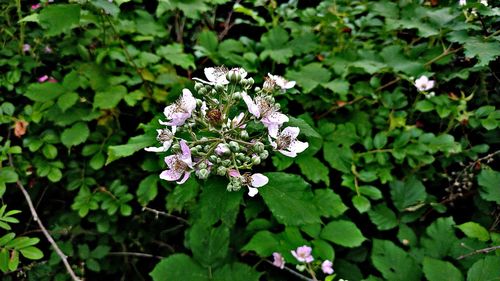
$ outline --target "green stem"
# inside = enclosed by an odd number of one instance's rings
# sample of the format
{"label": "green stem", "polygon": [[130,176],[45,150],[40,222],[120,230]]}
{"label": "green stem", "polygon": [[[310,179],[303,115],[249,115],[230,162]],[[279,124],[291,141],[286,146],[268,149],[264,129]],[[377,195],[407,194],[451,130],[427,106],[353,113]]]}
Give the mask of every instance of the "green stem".
{"label": "green stem", "polygon": [[[23,53],[24,37],[25,37],[24,32],[25,26],[25,22],[21,22],[20,25],[20,31],[19,46],[19,50],[21,54]],[[18,19],[20,20],[22,19],[21,0],[16,0],[16,4],[17,10]]]}

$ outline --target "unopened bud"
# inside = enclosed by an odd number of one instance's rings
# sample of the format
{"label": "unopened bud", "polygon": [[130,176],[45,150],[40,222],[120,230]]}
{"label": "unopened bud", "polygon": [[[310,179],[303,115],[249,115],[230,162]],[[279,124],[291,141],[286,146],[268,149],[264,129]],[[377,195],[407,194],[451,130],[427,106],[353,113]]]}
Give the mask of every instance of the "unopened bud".
{"label": "unopened bud", "polygon": [[215,86],[215,90],[218,92],[222,92],[224,89],[224,85],[220,84],[216,84]]}
{"label": "unopened bud", "polygon": [[256,142],[253,147],[253,150],[258,153],[260,153],[264,151],[265,147],[265,145],[261,142]]}
{"label": "unopened bud", "polygon": [[232,96],[232,98],[237,100],[241,99],[241,93],[239,92],[234,92]]}
{"label": "unopened bud", "polygon": [[217,158],[219,158],[215,155],[210,155],[209,158],[208,158],[211,163],[215,163],[217,162]]}
{"label": "unopened bud", "polygon": [[206,152],[210,151],[211,146],[209,145],[205,145],[203,148],[204,151]]}
{"label": "unopened bud", "polygon": [[229,148],[230,146],[231,151],[236,152],[237,152],[241,149],[240,148],[238,143],[234,141],[230,141],[229,144]]}
{"label": "unopened bud", "polygon": [[253,86],[254,82],[254,80],[251,76],[250,78],[246,79],[247,85],[248,86],[250,87]]}
{"label": "unopened bud", "polygon": [[239,72],[239,69],[232,69],[228,71],[226,75],[227,80],[233,83],[237,83],[241,80],[241,76]]}
{"label": "unopened bud", "polygon": [[173,144],[171,148],[173,150],[171,151],[177,152],[175,151],[180,151],[180,145],[176,143],[177,144]]}
{"label": "unopened bud", "polygon": [[245,155],[242,153],[236,153],[236,158],[241,161],[245,161]]}
{"label": "unopened bud", "polygon": [[219,166],[217,169],[216,174],[220,176],[222,176],[226,175],[227,171],[227,168],[223,166]]}
{"label": "unopened bud", "polygon": [[208,178],[209,174],[209,171],[206,169],[202,169],[198,171],[197,170],[196,175],[197,175],[199,179],[203,179],[203,180]]}
{"label": "unopened bud", "polygon": [[202,162],[198,164],[198,168],[201,169],[206,169],[207,168],[207,164],[204,162]]}
{"label": "unopened bud", "polygon": [[195,82],[194,89],[198,92],[205,87],[204,86],[203,84],[199,82]]}
{"label": "unopened bud", "polygon": [[198,89],[198,94],[202,96],[205,96],[208,92],[207,88],[203,87],[202,88],[201,87],[199,91]]}
{"label": "unopened bud", "polygon": [[243,139],[245,139],[245,140],[249,138],[249,135],[247,131],[246,130],[242,130],[240,133],[240,137]]}
{"label": "unopened bud", "polygon": [[253,157],[252,155],[251,161],[252,159],[252,164],[257,165],[259,165],[261,162],[261,158],[259,156],[255,155]]}
{"label": "unopened bud", "polygon": [[202,105],[203,101],[200,99],[196,99],[196,103],[197,107],[203,106]]}
{"label": "unopened bud", "polygon": [[221,162],[221,165],[225,167],[229,167],[231,165],[231,161],[228,159],[224,160]]}
{"label": "unopened bud", "polygon": [[267,159],[269,155],[269,152],[266,150],[265,150],[259,154],[260,158],[263,160]]}
{"label": "unopened bud", "polygon": [[230,152],[230,148],[229,145],[225,144],[226,143],[221,143],[220,145],[219,143],[215,149],[215,153],[220,156],[225,155],[226,155]]}

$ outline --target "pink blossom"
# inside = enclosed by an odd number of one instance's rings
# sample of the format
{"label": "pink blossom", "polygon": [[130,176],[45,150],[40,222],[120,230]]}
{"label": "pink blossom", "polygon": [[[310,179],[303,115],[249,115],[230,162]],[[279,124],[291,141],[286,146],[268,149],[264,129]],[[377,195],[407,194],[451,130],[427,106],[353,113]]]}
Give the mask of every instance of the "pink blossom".
{"label": "pink blossom", "polygon": [[25,53],[30,51],[31,50],[31,46],[28,44],[24,44],[22,49]]}
{"label": "pink blossom", "polygon": [[168,128],[162,129],[157,129],[157,139],[162,145],[159,147],[146,147],[145,150],[149,152],[163,152],[168,151],[173,141],[174,136],[175,132],[175,127],[174,127],[171,132]]}
{"label": "pink blossom", "polygon": [[228,172],[228,176],[239,178],[241,181],[242,185],[246,185],[249,189],[248,194],[250,197],[254,197],[258,192],[258,188],[263,186],[267,184],[269,180],[265,175],[258,173],[256,173],[252,175],[249,173],[245,173],[244,175],[240,175],[238,171],[234,169],[230,169]]}
{"label": "pink blossom", "polygon": [[292,250],[291,252],[294,257],[300,262],[304,262],[309,263],[313,261],[314,259],[311,254],[312,250],[312,248],[305,245],[300,247],[299,247],[294,251]]}
{"label": "pink blossom", "polygon": [[160,121],[160,124],[170,126],[180,126],[184,124],[187,119],[191,117],[193,111],[196,107],[196,100],[189,89],[183,89],[183,93],[181,97],[174,103],[164,108],[164,114],[169,122]]}
{"label": "pink blossom", "polygon": [[38,78],[38,82],[42,83],[48,80],[49,80],[49,76],[48,75],[44,75]]}
{"label": "pink blossom", "polygon": [[332,267],[333,263],[331,261],[327,260],[325,260],[322,264],[321,266],[322,270],[324,273],[329,275],[333,274],[334,271]]}
{"label": "pink blossom", "polygon": [[427,76],[423,75],[421,77],[415,80],[415,86],[418,90],[419,91],[427,91],[433,88],[435,84],[435,81],[433,80],[429,80],[429,78]]}
{"label": "pink blossom", "polygon": [[276,136],[274,141],[269,135],[268,137],[272,147],[277,150],[284,155],[290,157],[296,157],[298,152],[299,153],[303,152],[309,146],[307,142],[303,142],[296,140],[301,130],[297,127],[287,127]]}
{"label": "pink blossom", "polygon": [[52,48],[48,45],[47,44],[44,48],[44,52],[48,54],[53,53],[53,52]]}
{"label": "pink blossom", "polygon": [[265,127],[267,127],[270,135],[276,136],[279,128],[282,124],[289,121],[289,118],[285,115],[279,112],[278,108],[275,104],[271,103],[269,99],[264,96],[256,96],[254,100],[246,93],[242,93],[242,97],[248,108],[249,112],[257,118],[260,118]]}
{"label": "pink blossom", "polygon": [[32,5],[31,8],[33,10],[35,10],[41,7],[41,3],[37,3],[39,4]]}
{"label": "pink blossom", "polygon": [[285,265],[285,260],[283,256],[279,253],[278,252],[274,252],[273,254],[274,262],[273,260],[273,265],[281,269],[283,269]]}
{"label": "pink blossom", "polygon": [[242,112],[237,116],[232,119],[233,120],[228,120],[227,125],[228,127],[233,128],[239,128],[244,129],[246,126],[246,124],[241,124],[244,117],[244,113]]}
{"label": "pink blossom", "polygon": [[269,73],[268,72],[268,77],[265,81],[263,86],[265,89],[269,89],[271,90],[275,88],[275,86],[277,86],[283,90],[285,90],[290,89],[294,87],[296,83],[295,81],[289,81],[284,78],[284,77],[277,75],[273,75]]}
{"label": "pink blossom", "polygon": [[181,152],[177,154],[165,157],[165,161],[169,169],[164,171],[160,174],[160,178],[169,181],[177,181],[178,184],[182,184],[189,178],[193,165],[191,157],[191,152],[185,140],[180,141]]}
{"label": "pink blossom", "polygon": [[219,143],[215,149],[215,153],[220,156],[223,155],[228,154],[230,151],[230,149],[228,145],[224,143]]}

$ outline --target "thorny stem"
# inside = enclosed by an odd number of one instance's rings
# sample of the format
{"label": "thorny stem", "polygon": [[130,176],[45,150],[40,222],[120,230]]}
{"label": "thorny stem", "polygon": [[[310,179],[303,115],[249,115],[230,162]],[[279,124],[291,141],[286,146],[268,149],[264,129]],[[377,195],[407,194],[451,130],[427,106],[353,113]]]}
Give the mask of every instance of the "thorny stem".
{"label": "thorny stem", "polygon": [[[54,249],[56,253],[61,259],[68,273],[74,281],[81,281],[80,277],[77,277],[67,259],[67,257],[61,250],[53,238],[43,224],[39,217],[31,199],[29,194],[23,185],[20,180],[17,180],[16,184],[23,194],[27,203],[32,216],[34,221],[36,221],[43,234]],[[13,168],[15,168],[11,154],[8,154],[9,161],[9,165]]]}
{"label": "thorny stem", "polygon": [[134,252],[133,252],[110,252],[109,251],[108,256],[130,256],[141,257],[150,258],[161,259],[165,257],[144,253]]}
{"label": "thorny stem", "polygon": [[[23,51],[24,39],[24,34],[25,22],[21,22],[20,25],[20,32],[19,45],[20,53],[24,52]],[[21,0],[17,0],[16,3],[17,13],[19,21],[20,20],[22,19]]]}
{"label": "thorny stem", "polygon": [[170,218],[173,218],[184,223],[188,225],[190,224],[187,220],[181,217],[177,216],[161,211],[151,208],[145,206],[141,209],[143,209],[143,211],[147,211],[155,214],[155,215],[157,219],[159,215]]}
{"label": "thorny stem", "polygon": [[[473,255],[480,254],[484,254],[500,249],[500,245],[496,245],[496,246],[489,247],[472,251],[472,252],[462,255],[456,258],[458,260],[460,260],[468,257]],[[462,246],[464,246],[463,244]]]}
{"label": "thorny stem", "polygon": [[[283,269],[288,272],[302,280],[307,281],[317,281],[316,279],[312,279],[305,276],[293,270],[286,266],[285,265]],[[272,262],[266,259],[264,261],[274,266]]]}

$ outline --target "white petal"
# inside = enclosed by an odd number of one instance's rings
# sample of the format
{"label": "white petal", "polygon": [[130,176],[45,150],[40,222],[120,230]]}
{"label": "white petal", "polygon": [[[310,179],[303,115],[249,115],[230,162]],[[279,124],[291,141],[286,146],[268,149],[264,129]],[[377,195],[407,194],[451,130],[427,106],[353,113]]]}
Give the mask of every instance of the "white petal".
{"label": "white petal", "polygon": [[204,71],[205,75],[210,82],[216,82],[217,78],[216,74],[215,76],[216,70],[214,67],[208,67],[204,69]]}
{"label": "white petal", "polygon": [[289,81],[285,83],[284,88],[286,89],[290,89],[294,87],[296,83],[295,81]]}
{"label": "white petal", "polygon": [[181,101],[181,106],[186,112],[191,113],[196,107],[196,100],[189,89],[183,89],[183,93]]}
{"label": "white petal", "polygon": [[260,117],[260,111],[258,107],[247,93],[242,93],[241,95],[248,108],[249,112],[253,115],[258,118]]}
{"label": "white petal", "polygon": [[292,139],[296,139],[300,132],[300,129],[297,127],[286,127],[281,133],[281,135],[290,135]]}
{"label": "white petal", "polygon": [[269,124],[271,125],[264,124],[265,126],[267,125],[269,137],[270,136],[274,138],[276,138],[278,134],[279,128],[280,127],[276,124]]}
{"label": "white petal", "polygon": [[[173,115],[177,107],[176,103],[172,104],[164,108],[164,115],[165,115],[167,119],[172,119],[172,115]],[[161,121],[160,122],[161,124]]]}
{"label": "white petal", "polygon": [[277,150],[281,153],[286,156],[291,157],[293,158],[297,156],[297,153],[293,151],[281,150]]}
{"label": "white petal", "polygon": [[194,80],[205,84],[214,85],[214,83],[198,78],[194,77],[196,78],[191,78]]}
{"label": "white petal", "polygon": [[152,152],[164,152],[168,150],[168,148],[164,149],[166,148],[163,146],[159,147],[148,147],[144,148],[145,151]]}
{"label": "white petal", "polygon": [[254,197],[257,193],[258,195],[258,190],[259,189],[255,188],[249,186],[248,189],[249,189],[248,194],[250,197]]}
{"label": "white petal", "polygon": [[292,142],[289,147],[289,150],[294,152],[296,153],[300,153],[307,149],[309,146],[308,142],[303,142],[296,140]]}
{"label": "white petal", "polygon": [[251,175],[251,185],[254,187],[261,187],[267,184],[269,181],[268,177],[265,176],[265,175],[258,173]]}
{"label": "white petal", "polygon": [[274,123],[280,124],[280,125],[284,123],[289,121],[289,119],[286,115],[279,112],[275,112],[268,117],[269,121],[270,121]]}
{"label": "white petal", "polygon": [[185,171],[184,176],[181,180],[176,182],[178,184],[182,184],[187,181],[190,175],[190,172],[186,172]]}

